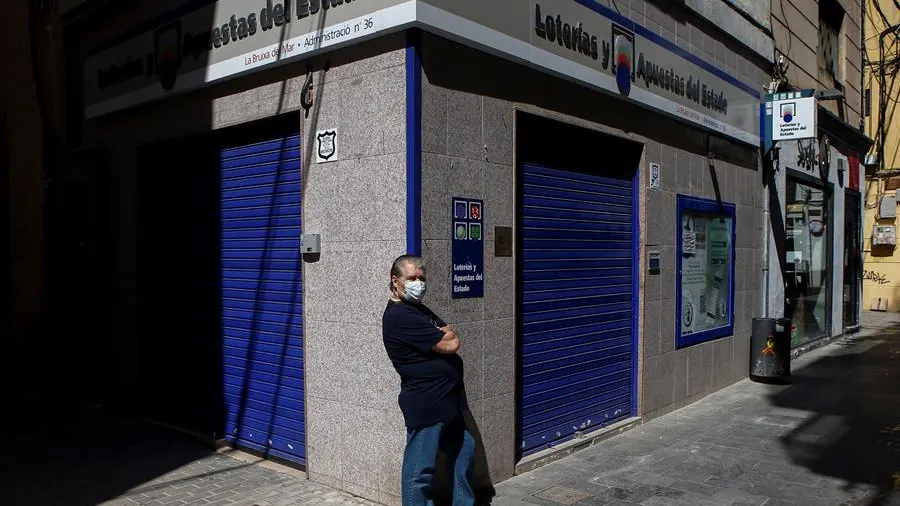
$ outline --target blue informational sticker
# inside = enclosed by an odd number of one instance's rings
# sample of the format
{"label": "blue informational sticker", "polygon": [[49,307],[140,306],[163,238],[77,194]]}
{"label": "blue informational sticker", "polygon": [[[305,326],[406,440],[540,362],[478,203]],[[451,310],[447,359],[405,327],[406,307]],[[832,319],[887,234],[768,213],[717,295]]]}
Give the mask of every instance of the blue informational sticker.
{"label": "blue informational sticker", "polygon": [[452,260],[451,273],[452,299],[484,297],[483,265],[484,255],[483,226],[483,200],[467,199],[454,197],[452,201],[453,214],[451,218],[452,228]]}

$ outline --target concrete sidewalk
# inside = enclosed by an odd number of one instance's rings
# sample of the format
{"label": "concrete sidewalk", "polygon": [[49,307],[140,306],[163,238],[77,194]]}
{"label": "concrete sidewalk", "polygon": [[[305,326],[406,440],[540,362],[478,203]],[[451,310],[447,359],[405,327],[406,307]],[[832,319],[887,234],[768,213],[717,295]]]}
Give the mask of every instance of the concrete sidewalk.
{"label": "concrete sidewalk", "polygon": [[764,385],[745,380],[685,408],[649,422],[637,428],[530,473],[521,475],[498,485],[495,506],[576,504],[581,505],[729,505],[733,506],[832,505],[877,505],[900,504],[893,492],[900,484],[900,314],[866,313],[860,333],[811,352],[794,360],[791,383],[784,386]]}
{"label": "concrete sidewalk", "polygon": [[[687,407],[549,465],[499,484],[493,505],[690,505],[694,506],[888,505],[900,473],[900,315],[867,313],[862,333],[811,352],[794,362],[791,385],[773,386],[743,381]],[[87,411],[82,413],[16,404],[18,416],[0,421],[7,458],[0,465],[3,487],[0,504],[14,506],[115,506],[226,505],[230,506],[361,505],[373,504],[303,479],[302,475],[270,464],[237,459],[212,452],[164,430]]]}
{"label": "concrete sidewalk", "polygon": [[219,453],[171,431],[140,422],[73,405],[61,405],[20,398],[6,401],[3,405],[16,407],[0,423],[0,444],[5,458],[0,461],[0,506],[257,506],[342,505],[375,506],[372,503],[306,480],[304,474],[240,452],[226,451]]}

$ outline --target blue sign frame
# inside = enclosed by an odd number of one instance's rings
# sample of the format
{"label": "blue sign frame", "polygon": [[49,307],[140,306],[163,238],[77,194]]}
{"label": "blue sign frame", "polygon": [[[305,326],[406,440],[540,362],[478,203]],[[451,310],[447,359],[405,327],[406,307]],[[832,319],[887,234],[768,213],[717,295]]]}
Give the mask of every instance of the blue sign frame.
{"label": "blue sign frame", "polygon": [[[735,260],[736,216],[736,208],[734,204],[682,195],[677,195],[676,247],[676,308],[674,325],[676,348],[682,348],[709,341],[733,335],[734,329]],[[682,259],[683,255],[682,216],[685,211],[707,214],[725,218],[731,220],[730,249],[730,261],[728,289],[729,319],[728,325],[694,333],[682,335],[681,330],[683,305],[682,296]]]}
{"label": "blue sign frame", "polygon": [[457,197],[453,197],[451,209],[451,240],[452,244],[451,265],[451,299],[476,298],[484,296],[484,205],[483,200]]}

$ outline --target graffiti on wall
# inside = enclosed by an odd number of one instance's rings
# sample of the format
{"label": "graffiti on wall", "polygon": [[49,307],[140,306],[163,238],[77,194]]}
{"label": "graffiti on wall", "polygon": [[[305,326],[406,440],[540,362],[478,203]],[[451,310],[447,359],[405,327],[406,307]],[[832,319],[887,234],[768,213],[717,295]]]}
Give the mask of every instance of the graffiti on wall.
{"label": "graffiti on wall", "polygon": [[807,170],[811,170],[815,168],[816,164],[816,150],[815,139],[797,140],[798,160],[798,166]]}
{"label": "graffiti on wall", "polygon": [[887,279],[885,274],[876,271],[864,270],[863,273],[862,279],[867,280],[874,281],[875,283],[880,285],[889,283],[889,280]]}

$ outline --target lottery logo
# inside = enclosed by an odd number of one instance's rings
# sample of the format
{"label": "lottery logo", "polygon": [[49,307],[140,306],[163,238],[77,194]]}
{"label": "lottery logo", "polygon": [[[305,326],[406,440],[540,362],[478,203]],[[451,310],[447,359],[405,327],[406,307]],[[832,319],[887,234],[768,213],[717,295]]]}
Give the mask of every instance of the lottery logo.
{"label": "lottery logo", "polygon": [[467,203],[464,201],[454,201],[454,217],[457,219],[468,219],[467,210]]}
{"label": "lottery logo", "polygon": [[782,118],[785,123],[791,123],[794,117],[795,111],[795,102],[789,102],[781,104],[780,111]]}
{"label": "lottery logo", "polygon": [[477,223],[469,223],[469,239],[474,240],[481,240],[482,236],[482,231],[481,224]]}
{"label": "lottery logo", "polygon": [[469,218],[475,220],[481,219],[481,204],[477,203],[470,203],[469,210]]}
{"label": "lottery logo", "polygon": [[460,240],[466,240],[468,237],[468,228],[466,223],[455,223],[455,239]]}

